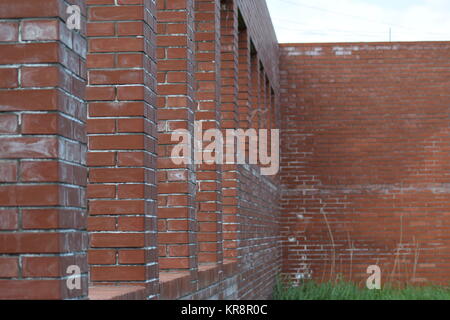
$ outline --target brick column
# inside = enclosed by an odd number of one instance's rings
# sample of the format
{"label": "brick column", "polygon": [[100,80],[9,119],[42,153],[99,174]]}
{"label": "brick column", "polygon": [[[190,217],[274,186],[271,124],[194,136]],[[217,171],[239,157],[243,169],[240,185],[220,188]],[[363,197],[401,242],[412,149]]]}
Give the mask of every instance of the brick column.
{"label": "brick column", "polygon": [[269,113],[268,106],[269,102],[268,97],[268,87],[269,87],[267,78],[263,67],[261,67],[260,72],[260,86],[261,94],[260,92],[261,101],[260,110],[261,114],[260,119],[260,128],[263,129],[267,129],[268,127],[268,121]]}
{"label": "brick column", "polygon": [[[33,0],[2,0],[0,7],[0,114],[0,299],[82,299],[87,297],[88,285],[86,252],[88,241],[85,221],[86,209],[85,190],[87,174],[85,165],[86,143],[85,127],[86,107],[84,101],[86,73],[85,68],[86,45],[85,35],[85,10],[84,1]],[[65,21],[69,16],[66,12],[67,6],[77,4],[81,11],[81,31],[67,29]],[[70,289],[67,285],[67,268],[72,265],[78,266],[81,273],[81,288]]]}
{"label": "brick column", "polygon": [[268,92],[268,129],[278,129],[276,128],[275,119],[275,105],[274,103],[275,99],[273,90],[269,83],[267,88]]}
{"label": "brick column", "polygon": [[[237,105],[238,93],[238,10],[235,1],[231,0],[222,0],[221,21],[222,64],[221,69],[222,75],[221,100],[222,128],[225,133],[226,129],[238,129],[238,107]],[[225,164],[223,167],[223,206],[224,258],[233,260],[237,258],[238,236],[238,176],[237,165],[235,164]]]}
{"label": "brick column", "polygon": [[[203,133],[209,129],[220,129],[220,69],[221,65],[220,28],[220,0],[196,0],[196,63],[196,103],[195,120],[202,123]],[[197,217],[199,225],[199,263],[222,263],[222,233],[221,182],[222,168],[221,164],[203,164],[196,166],[197,182]],[[205,142],[204,147],[211,143]]]}
{"label": "brick column", "polygon": [[261,79],[260,74],[260,63],[256,52],[252,52],[251,57],[251,93],[250,97],[251,105],[251,113],[250,111],[251,117],[251,127],[257,130],[260,129],[260,120],[261,92],[260,88],[261,84],[260,79]]}
{"label": "brick column", "polygon": [[249,35],[245,26],[239,29],[239,90],[238,102],[239,128],[246,129],[250,128],[250,115],[251,107],[250,94],[249,90],[250,90],[251,73],[250,66],[251,68],[250,59],[250,50],[251,44]]}
{"label": "brick column", "polygon": [[89,70],[89,80],[88,97],[89,102],[88,127],[89,145],[88,164],[90,169],[88,193],[89,203],[89,229],[91,237],[91,247],[89,253],[89,259],[92,284],[102,284],[141,285],[147,287],[147,297],[153,298],[157,293],[156,198],[156,88],[155,3],[150,0],[125,1],[103,0],[101,1],[89,1],[89,22],[88,26],[89,46],[88,66]]}
{"label": "brick column", "polygon": [[[180,141],[171,141],[172,135],[176,129],[186,129],[190,135],[190,143],[193,147],[194,125],[194,58],[194,0],[179,1],[167,0],[158,0],[158,35],[157,39],[158,53],[158,126],[159,133],[158,146],[158,233],[160,264],[160,271],[190,271],[192,285],[195,286],[197,275],[197,226],[194,203],[195,199],[195,176],[193,162],[189,164],[175,164],[171,156],[173,148]],[[193,161],[193,148],[191,148],[191,156]]]}

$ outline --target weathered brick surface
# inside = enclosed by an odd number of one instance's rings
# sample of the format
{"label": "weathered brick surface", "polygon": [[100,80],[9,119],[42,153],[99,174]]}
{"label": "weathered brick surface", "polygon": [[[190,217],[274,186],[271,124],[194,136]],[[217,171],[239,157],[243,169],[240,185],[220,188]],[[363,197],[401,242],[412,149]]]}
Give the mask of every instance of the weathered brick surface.
{"label": "weathered brick surface", "polygon": [[[87,176],[85,156],[87,150],[85,129],[86,115],[85,91],[86,69],[85,9],[82,1],[44,1],[4,0],[0,5],[0,75],[0,279],[0,299],[82,299],[87,297],[88,271],[86,253],[87,246],[85,189]],[[72,4],[80,5],[82,14],[82,31],[70,31],[64,23],[67,18],[66,7]],[[69,290],[66,285],[67,269],[71,265],[78,265],[81,269],[82,289]]]}
{"label": "weathered brick surface", "polygon": [[279,87],[279,68],[277,63],[279,56],[279,47],[266,1],[256,0],[236,0],[239,8],[247,27],[248,33],[258,53],[258,55],[265,69],[271,84],[275,87]]}
{"label": "weathered brick surface", "polygon": [[[0,38],[0,279],[0,297],[86,298],[88,271],[95,298],[116,292],[100,285],[118,285],[117,294],[130,298],[191,299],[268,298],[283,261],[285,274],[324,280],[340,275],[359,281],[365,280],[367,265],[380,264],[385,281],[445,282],[448,275],[447,205],[448,189],[448,97],[449,85],[448,42],[284,45],[279,48],[264,0],[87,0],[87,11],[81,1],[36,1],[32,8],[24,0],[4,0],[1,5]],[[170,139],[175,129],[187,129],[193,142],[195,121],[203,121],[203,129],[282,129],[282,176],[262,177],[260,165],[174,165],[170,153],[177,142]],[[82,266],[83,291],[64,290],[65,268],[73,263]],[[68,2],[82,6],[83,28],[80,32],[71,32],[64,26]],[[86,199],[88,206],[89,250],[85,223]],[[86,160],[90,172],[86,195]]]}
{"label": "weathered brick surface", "polygon": [[[270,297],[276,276],[281,271],[297,279],[311,276],[319,281],[341,276],[364,282],[367,265],[379,264],[385,282],[446,283],[449,255],[448,226],[448,99],[450,68],[448,42],[347,44],[290,44],[278,46],[265,1],[255,0],[75,0],[71,1],[53,0],[2,0],[0,10],[0,298],[87,299],[89,292],[92,299],[257,299]],[[206,129],[282,129],[280,176],[261,176],[261,164],[175,165],[170,156],[176,143],[171,136],[176,129],[187,129],[193,146],[196,120]],[[69,3],[81,6],[82,30],[70,32],[65,23]],[[81,266],[82,290],[66,290],[67,266]]]}
{"label": "weathered brick surface", "polygon": [[[310,276],[323,281],[340,275],[361,282],[366,278],[366,267],[376,263],[382,268],[384,282],[446,283],[449,255],[448,226],[448,99],[450,68],[448,42],[347,44],[291,44],[278,46],[266,4],[259,0],[67,0],[2,0],[0,12],[0,298],[95,299],[255,299],[270,298],[276,275],[283,272],[297,279]],[[176,129],[187,129],[193,146],[196,120],[206,129],[282,129],[280,176],[261,176],[261,164],[175,165],[170,156],[176,143],[171,136]],[[81,6],[82,31],[70,31],[65,24],[69,3]],[[81,266],[82,290],[66,290],[67,266]]]}
{"label": "weathered brick surface", "polygon": [[[259,299],[269,297],[273,288],[275,276],[279,271],[280,249],[278,215],[278,189],[270,180],[260,175],[260,168],[255,165],[242,165],[228,164],[223,166],[223,191],[224,259],[237,262],[238,277],[236,298],[245,299]],[[265,87],[251,81],[255,67],[261,78],[265,77],[264,69],[270,69],[272,65],[267,64],[267,56],[277,57],[277,49],[264,51],[275,38],[263,28],[255,30],[249,29],[255,22],[246,10],[238,2],[228,1],[222,5],[222,91],[221,95],[222,129],[248,128],[259,129],[263,118],[264,110],[269,108]],[[257,6],[254,2],[253,12],[264,10],[265,2],[260,2]],[[268,86],[278,87],[275,76],[271,75]],[[250,34],[256,34],[254,42]],[[242,20],[238,21],[240,13]],[[253,122],[253,117],[259,121]]]}
{"label": "weathered brick surface", "polygon": [[340,274],[357,281],[367,278],[366,270],[369,265],[377,264],[381,267],[383,282],[398,281],[447,283],[448,274],[449,248],[448,235],[448,198],[449,194],[448,151],[449,136],[448,127],[449,84],[450,68],[448,61],[450,43],[428,42],[423,43],[323,44],[285,45],[281,46],[282,126],[282,166],[281,177],[283,189],[282,203],[283,215],[284,272],[294,275],[309,275],[318,280],[327,280]]}
{"label": "weathered brick surface", "polygon": [[[221,84],[221,29],[220,0],[210,0],[202,1],[195,1],[195,48],[196,52],[195,89],[195,98],[197,105],[195,113],[195,121],[202,123],[202,134],[209,129],[221,129],[221,102],[220,98]],[[222,230],[222,164],[206,164],[196,165],[197,185],[196,203],[198,226],[198,263],[212,263],[221,264],[223,259]],[[207,147],[210,142],[205,142],[203,147]]]}
{"label": "weathered brick surface", "polygon": [[116,3],[112,1],[88,1],[88,21],[89,53],[87,61],[89,78],[87,97],[89,104],[87,129],[89,142],[88,164],[89,168],[89,183],[87,197],[89,201],[89,217],[90,247],[89,251],[90,279],[93,284],[102,285],[111,283],[131,286],[142,285],[147,288],[146,295],[151,298],[157,294],[158,265],[156,241],[156,154],[157,150],[156,113],[156,5],[153,1],[120,1]]}
{"label": "weathered brick surface", "polygon": [[240,166],[238,172],[239,176],[238,225],[238,247],[239,265],[238,298],[243,299],[265,299],[270,297],[275,284],[275,278],[281,271],[281,254],[280,223],[279,193],[278,186],[268,177],[259,175],[259,168],[246,166]]}
{"label": "weathered brick surface", "polygon": [[[172,148],[175,142],[170,140],[170,134],[176,129],[186,129],[194,136],[194,121],[202,121],[203,130],[212,128],[229,129],[248,128],[250,87],[244,80],[250,77],[250,63],[251,39],[244,30],[246,25],[239,26],[239,6],[233,1],[215,1],[195,0],[175,4],[162,1],[158,4],[158,92],[159,165],[158,169],[159,225],[158,247],[160,251],[161,287],[161,298],[191,297],[199,298],[208,296],[220,298],[242,297],[249,298],[269,296],[278,263],[272,263],[279,252],[279,242],[267,243],[274,237],[273,230],[277,230],[277,191],[270,188],[270,182],[259,178],[259,168],[250,169],[235,165],[196,165],[174,166],[170,158]],[[267,47],[276,40],[272,33],[260,34],[261,30],[251,32],[259,37],[258,43],[252,45],[258,68],[266,63],[268,55],[277,56],[277,49],[273,48],[261,54],[266,55],[264,62],[257,55],[257,49]],[[246,197],[250,202],[262,197],[276,201],[271,204],[257,203],[266,207],[263,211],[257,205],[244,212],[240,206],[242,197]],[[237,267],[232,276],[242,282],[238,285],[226,285],[222,263],[229,265],[233,260]],[[255,106],[255,111],[270,107],[267,87],[253,89],[267,99]],[[256,223],[266,234],[253,233],[241,224],[241,220],[249,224]],[[211,267],[212,281],[202,282],[204,267]],[[180,289],[190,286],[200,290],[196,295]],[[175,274],[167,272],[179,272],[178,286],[172,285],[171,280]],[[254,17],[248,14],[241,17],[245,24],[251,24]],[[253,268],[264,261],[272,261],[258,272]],[[266,10],[264,3],[255,4],[255,10]],[[275,78],[271,75],[272,87],[279,91]],[[266,221],[260,215],[259,209],[269,216]],[[252,241],[255,234],[262,237],[261,241]],[[259,194],[252,193],[256,185],[260,186]],[[274,229],[265,229],[270,220]],[[240,77],[243,81],[242,86],[238,86]],[[239,46],[240,37],[245,44]],[[253,284],[259,289],[252,290]],[[209,283],[205,290],[205,283]]]}
{"label": "weathered brick surface", "polygon": [[[184,129],[189,133],[189,137],[185,136],[186,143],[194,146],[195,76],[195,5],[193,0],[182,1],[158,0],[158,34],[157,38],[158,54],[158,210],[158,242],[160,270],[165,272],[170,271],[189,271],[191,291],[196,289],[198,264],[197,227],[195,202],[196,196],[196,179],[194,164],[175,164],[172,157],[172,150],[179,141],[172,141],[172,134],[178,129]],[[184,155],[193,159],[193,148],[190,155]]]}
{"label": "weathered brick surface", "polygon": [[[227,129],[234,129],[239,127],[238,108],[238,83],[239,71],[238,67],[239,61],[238,32],[239,25],[238,20],[238,9],[235,1],[222,1],[221,10],[221,71],[222,75],[221,80],[221,126],[225,135]],[[238,214],[238,174],[237,176],[238,165],[234,164],[225,164],[223,167],[223,182],[222,186],[223,202],[223,228],[224,250],[224,258],[234,261],[238,260],[238,254],[237,249],[239,245]],[[228,147],[227,140],[223,144]],[[231,142],[235,147],[235,141]]]}

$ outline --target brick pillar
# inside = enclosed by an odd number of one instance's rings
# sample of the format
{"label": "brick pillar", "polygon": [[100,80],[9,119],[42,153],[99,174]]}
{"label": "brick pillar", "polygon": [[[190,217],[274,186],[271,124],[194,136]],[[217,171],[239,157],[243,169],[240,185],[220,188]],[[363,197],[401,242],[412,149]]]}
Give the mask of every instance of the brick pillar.
{"label": "brick pillar", "polygon": [[270,83],[269,82],[267,87],[268,103],[268,112],[267,116],[268,122],[268,129],[276,129],[275,124],[275,112],[274,107],[275,109],[274,102],[274,95],[271,85],[270,87]]}
{"label": "brick pillar", "polygon": [[[269,124],[270,126],[270,84],[263,67],[261,67],[260,75],[261,77],[260,83],[261,87],[261,95],[260,116],[260,129],[270,129]],[[271,137],[270,132],[267,133],[267,139],[261,139],[262,137],[260,135],[259,146],[264,150],[268,150],[270,145],[270,141]],[[262,163],[258,162],[259,167],[267,167],[267,165],[263,165]]]}
{"label": "brick pillar", "polygon": [[263,67],[261,67],[260,70],[260,95],[261,99],[260,108],[260,128],[263,129],[267,129],[268,127],[268,116],[269,118],[268,109],[268,81]]}
{"label": "brick pillar", "polygon": [[[222,128],[225,133],[225,129],[234,129],[238,128],[238,108],[237,103],[238,91],[238,12],[235,1],[231,0],[222,0],[221,21],[221,53],[222,51],[221,68],[222,75],[221,84],[221,102]],[[238,176],[237,165],[235,164],[225,164],[223,167],[223,216],[224,258],[234,260],[237,258],[238,236]]]}
{"label": "brick pillar", "polygon": [[88,26],[89,46],[88,66],[89,70],[89,84],[88,93],[89,107],[88,122],[89,152],[88,156],[89,174],[88,196],[89,200],[89,228],[91,239],[89,258],[92,284],[102,284],[141,285],[147,288],[147,297],[152,298],[157,292],[156,202],[156,68],[155,21],[156,5],[152,0],[124,1],[104,0],[100,1],[89,1],[89,22]]}
{"label": "brick pillar", "polygon": [[[158,53],[158,126],[159,133],[158,148],[158,231],[160,271],[189,271],[191,275],[192,285],[195,286],[197,275],[197,224],[195,214],[195,175],[193,162],[184,164],[175,164],[171,156],[173,148],[180,141],[171,141],[172,135],[176,129],[186,129],[190,135],[190,143],[193,147],[194,125],[194,58],[194,0],[179,1],[167,0],[158,0],[158,35],[157,39]],[[193,149],[192,147],[190,155],[193,161]]]}
{"label": "brick pillar", "polygon": [[[85,198],[86,174],[85,160],[86,148],[85,122],[86,110],[84,99],[86,75],[85,66],[86,47],[85,32],[85,10],[84,1],[33,0],[2,0],[0,8],[0,112],[0,299],[82,299],[87,297],[88,285],[86,252],[88,240],[85,228],[86,202]],[[78,5],[81,10],[81,31],[67,29],[65,21],[68,17],[66,10],[70,4]],[[81,273],[81,289],[69,289],[67,285],[67,268],[72,265],[79,266]]]}
{"label": "brick pillar", "polygon": [[[209,129],[220,129],[220,61],[221,57],[220,38],[220,0],[195,0],[196,33],[195,37],[196,43],[196,100],[195,121],[202,124],[203,133]],[[222,222],[221,193],[222,167],[220,163],[196,165],[197,183],[197,193],[196,198],[199,229],[198,239],[199,245],[199,263],[222,263]],[[205,142],[204,147],[211,143]]]}
{"label": "brick pillar", "polygon": [[252,51],[251,58],[251,93],[250,97],[251,105],[251,128],[258,130],[260,127],[260,118],[261,94],[260,85],[261,87],[260,78],[261,80],[260,73],[260,65],[257,53]]}
{"label": "brick pillar", "polygon": [[250,111],[251,106],[250,99],[250,80],[251,82],[250,73],[250,48],[251,44],[246,27],[242,27],[239,31],[239,92],[238,101],[239,127],[245,129],[250,128]]}

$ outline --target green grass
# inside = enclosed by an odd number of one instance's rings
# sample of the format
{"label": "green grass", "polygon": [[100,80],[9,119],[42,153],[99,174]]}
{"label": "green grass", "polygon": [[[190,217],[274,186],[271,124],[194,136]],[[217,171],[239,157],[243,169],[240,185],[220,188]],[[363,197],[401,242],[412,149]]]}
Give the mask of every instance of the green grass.
{"label": "green grass", "polygon": [[413,286],[408,286],[402,289],[393,287],[386,285],[380,290],[369,290],[365,288],[360,288],[355,284],[350,282],[342,281],[323,283],[319,283],[312,281],[306,281],[296,287],[283,285],[279,281],[275,289],[274,296],[274,300],[450,300],[450,288],[438,286],[425,286],[421,287]]}

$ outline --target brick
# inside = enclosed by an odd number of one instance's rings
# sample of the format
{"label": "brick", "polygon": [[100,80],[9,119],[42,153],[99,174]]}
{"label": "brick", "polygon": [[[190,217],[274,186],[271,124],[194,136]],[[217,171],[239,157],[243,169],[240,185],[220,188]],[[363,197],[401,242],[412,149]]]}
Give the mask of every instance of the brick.
{"label": "brick", "polygon": [[90,166],[111,166],[115,164],[115,153],[113,152],[89,152],[87,156],[87,165]]}
{"label": "brick", "polygon": [[137,281],[141,280],[142,281],[146,279],[145,268],[142,266],[93,266],[91,272],[93,281]]}
{"label": "brick", "polygon": [[160,258],[159,262],[161,267],[161,268],[168,269],[187,269],[189,266],[189,260],[186,258]]}
{"label": "brick", "polygon": [[142,217],[119,217],[118,220],[118,229],[121,231],[145,231],[144,220]]}
{"label": "brick", "polygon": [[116,228],[116,219],[112,217],[89,217],[88,222],[88,230],[91,231],[114,231]]}
{"label": "brick", "polygon": [[122,264],[130,264],[145,263],[145,251],[143,250],[121,250],[119,254],[119,263]]}
{"label": "brick", "polygon": [[137,233],[123,233],[119,234],[113,233],[95,233],[91,235],[91,246],[95,248],[98,247],[115,247],[119,248],[124,247],[142,247],[144,244],[144,239],[143,234]]}
{"label": "brick", "polygon": [[6,253],[54,253],[59,252],[59,235],[56,233],[17,233],[15,234],[11,233],[2,233],[0,236],[1,242],[0,246],[1,252]]}
{"label": "brick", "polygon": [[87,35],[88,37],[101,36],[111,36],[115,35],[115,27],[114,23],[108,23],[104,22],[102,23],[88,23],[87,26]]}
{"label": "brick", "polygon": [[61,266],[58,257],[22,257],[22,272],[25,277],[56,277],[62,274]]}
{"label": "brick", "polygon": [[145,195],[144,186],[140,184],[122,184],[118,186],[118,197],[123,199],[140,198],[144,198]]}
{"label": "brick", "polygon": [[19,273],[18,263],[18,259],[14,257],[0,257],[0,278],[13,278],[18,277]]}
{"label": "brick", "polygon": [[[64,298],[64,297],[59,289],[62,285],[62,280],[55,280],[0,280],[0,287],[1,291],[0,296],[1,299],[16,300],[20,299],[29,300],[51,300],[60,299]],[[6,290],[7,287],[10,290]]]}
{"label": "brick", "polygon": [[100,71],[90,71],[90,81],[92,85],[117,84],[139,84],[143,82],[143,71],[139,70],[130,70],[126,71],[120,70],[114,71],[116,70],[104,70]]}
{"label": "brick", "polygon": [[144,112],[144,107],[143,103],[139,102],[121,102],[107,103],[103,103],[97,102],[99,103],[90,103],[89,110],[89,116],[94,117],[110,117],[119,116],[123,117],[128,116],[142,116]]}
{"label": "brick", "polygon": [[5,159],[24,158],[57,158],[57,140],[53,138],[44,138],[24,137],[12,138],[6,137],[4,138],[0,137],[0,157]]}
{"label": "brick", "polygon": [[144,87],[142,86],[122,86],[117,88],[117,94],[118,100],[143,100],[144,98]]}
{"label": "brick", "polygon": [[57,67],[51,66],[53,67],[23,67],[21,70],[21,83],[22,87],[54,87],[58,85],[59,75],[59,71]]}
{"label": "brick", "polygon": [[[16,68],[4,68],[0,69],[0,87],[2,88],[6,88],[10,89],[15,88],[18,86],[18,72]],[[0,27],[1,29],[1,24]]]}
{"label": "brick", "polygon": [[95,265],[100,264],[114,264],[116,260],[116,254],[114,250],[89,250],[88,257],[89,264]]}
{"label": "brick", "polygon": [[119,119],[118,122],[118,132],[123,133],[135,133],[144,132],[144,120],[142,119]]}
{"label": "brick", "polygon": [[127,7],[93,7],[90,9],[89,16],[90,20],[94,21],[98,21],[125,20],[136,20],[143,19],[143,6],[129,6]]}
{"label": "brick", "polygon": [[96,133],[114,133],[116,130],[116,121],[113,119],[97,119],[93,118],[95,119],[89,119],[87,122],[87,132],[91,134]]}
{"label": "brick", "polygon": [[22,35],[22,39],[30,41],[31,40],[39,41],[46,40],[58,40],[58,20],[33,20],[31,21],[23,21],[21,28]]}
{"label": "brick", "polygon": [[108,150],[113,149],[122,150],[139,149],[143,149],[144,145],[144,137],[141,135],[121,135],[119,136],[93,136],[89,137],[89,145],[92,150]]}
{"label": "brick", "polygon": [[[22,114],[22,134],[56,134],[58,131],[58,116],[54,112],[49,114]],[[47,126],[43,126],[44,122]]]}
{"label": "brick", "polygon": [[120,36],[134,36],[143,35],[143,23],[141,22],[120,22],[122,23],[118,23],[117,28],[119,37]]}
{"label": "brick", "polygon": [[99,54],[89,54],[87,57],[87,67],[90,68],[113,68],[115,63],[114,60],[115,59],[113,54],[109,54],[101,53]]}
{"label": "brick", "polygon": [[166,243],[170,244],[177,243],[188,243],[188,241],[187,234],[183,232],[177,233],[172,233],[166,232],[168,233],[159,234],[159,241],[161,241],[161,243]]}
{"label": "brick", "polygon": [[40,229],[49,229],[68,228],[72,229],[85,227],[85,221],[79,218],[83,216],[82,211],[78,210],[66,209],[57,209],[53,208],[49,209],[42,209],[39,208],[35,209],[22,209],[22,224],[23,228],[27,230]]}
{"label": "brick", "polygon": [[92,185],[88,185],[87,192],[87,197],[88,199],[101,198],[114,198],[116,193],[116,187],[113,185],[94,185],[90,184]]}
{"label": "brick", "polygon": [[13,134],[17,133],[18,129],[18,116],[14,114],[0,114],[0,134]]}
{"label": "brick", "polygon": [[111,39],[93,39],[89,40],[89,45],[92,53],[109,52],[137,51],[143,51],[143,43],[142,39],[138,38],[113,38]]}
{"label": "brick", "polygon": [[119,152],[118,155],[118,162],[119,166],[125,166],[123,167],[129,166],[133,167],[138,166],[144,166],[145,162],[145,157],[143,152]]}
{"label": "brick", "polygon": [[88,87],[86,93],[86,100],[92,100],[90,101],[99,100],[106,100],[106,101],[110,100],[114,100],[115,96],[115,92],[114,88],[104,87]]}
{"label": "brick", "polygon": [[56,110],[57,104],[57,94],[55,90],[49,89],[44,89],[40,90],[28,89],[30,90],[10,91],[4,91],[0,92],[0,98],[3,103],[0,110],[5,111],[17,111],[21,110],[38,111],[45,111]]}
{"label": "brick", "polygon": [[0,22],[0,41],[9,42],[13,42],[18,41],[18,38],[19,26],[17,22],[13,22],[4,21]]}
{"label": "brick", "polygon": [[90,200],[90,215],[117,215],[144,214],[144,202],[139,200]]}
{"label": "brick", "polygon": [[17,44],[0,44],[0,50],[2,54],[0,58],[0,64],[9,64],[32,63],[58,63],[58,45],[54,42],[49,42],[47,43],[39,43]]}
{"label": "brick", "polygon": [[19,0],[15,1],[11,0],[3,0],[2,3],[2,10],[0,14],[0,18],[4,19],[11,18],[26,18],[47,17],[52,16],[57,17],[59,8],[57,0],[35,0],[32,5],[26,0]]}
{"label": "brick", "polygon": [[22,161],[20,167],[20,175],[21,181],[26,182],[55,182],[59,181],[59,167],[58,162],[54,161]]}
{"label": "brick", "polygon": [[0,186],[0,204],[4,206],[39,206],[44,205],[53,206],[59,204],[58,195],[58,186],[54,185],[39,186],[27,185],[23,185],[19,186],[14,186],[10,187],[6,186]]}
{"label": "brick", "polygon": [[18,214],[17,209],[11,209],[0,209],[0,230],[14,230],[18,228]]}

